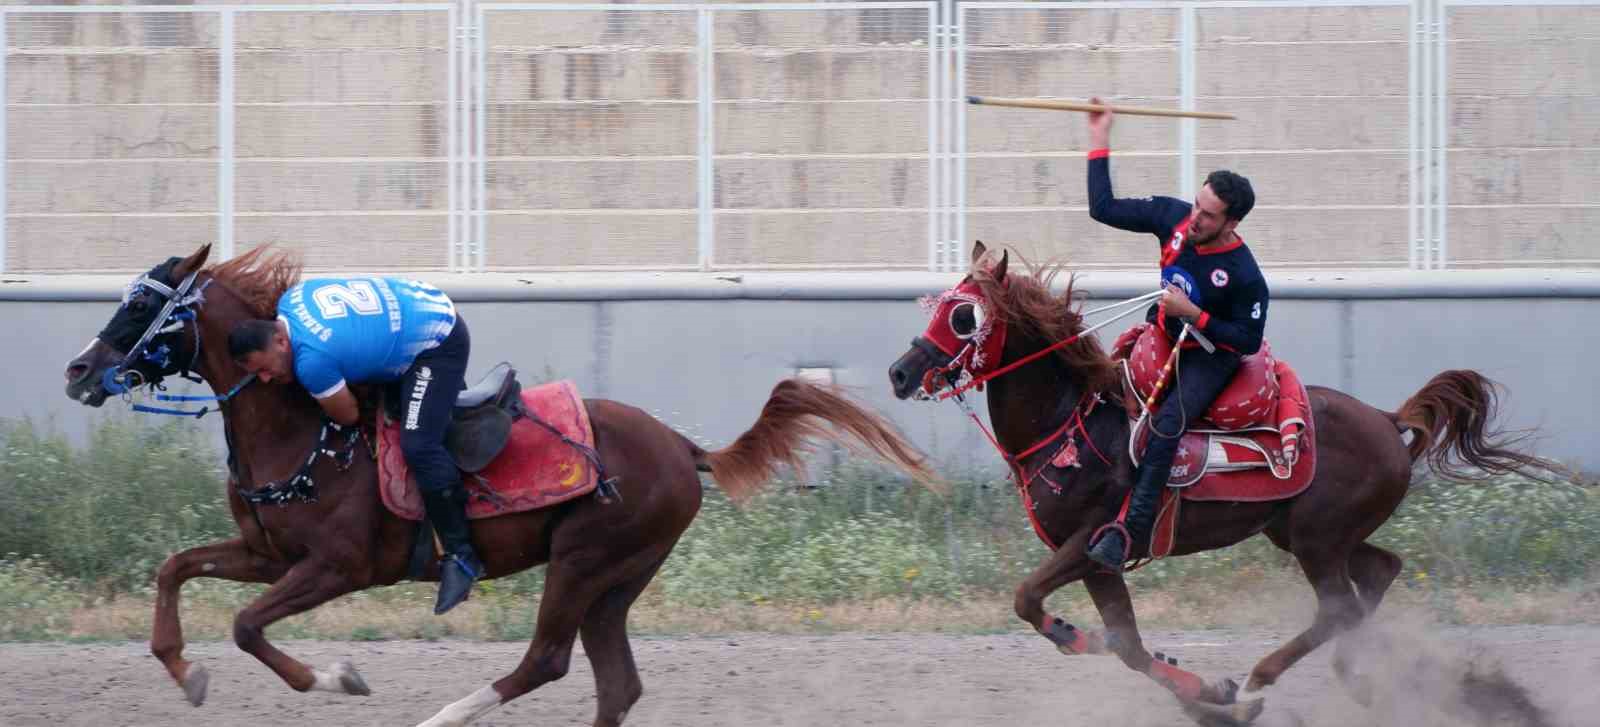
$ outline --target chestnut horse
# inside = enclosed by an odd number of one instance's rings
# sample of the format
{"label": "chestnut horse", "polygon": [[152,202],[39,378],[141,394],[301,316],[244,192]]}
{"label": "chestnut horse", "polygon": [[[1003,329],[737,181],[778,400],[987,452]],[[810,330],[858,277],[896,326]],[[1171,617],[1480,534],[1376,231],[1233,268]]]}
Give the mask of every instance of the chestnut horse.
{"label": "chestnut horse", "polygon": [[[1424,458],[1443,474],[1470,479],[1511,471],[1566,475],[1556,464],[1512,451],[1488,429],[1497,409],[1493,383],[1474,371],[1446,371],[1436,376],[1391,414],[1330,388],[1308,386],[1320,456],[1312,483],[1298,496],[1273,502],[1185,502],[1171,556],[1231,546],[1259,533],[1295,557],[1316,594],[1318,606],[1312,626],[1260,661],[1248,676],[1247,692],[1273,684],[1286,670],[1332,636],[1356,626],[1377,607],[1403,564],[1399,556],[1364,541],[1389,518],[1409,490],[1414,462]],[[1082,416],[1078,435],[1079,466],[1060,468],[1050,463],[1053,447],[1010,461],[1042,536],[1060,547],[1016,589],[1015,613],[1067,654],[1115,652],[1127,666],[1170,688],[1191,715],[1208,724],[1245,724],[1259,716],[1263,700],[1239,703],[1232,680],[1208,683],[1144,649],[1124,577],[1104,571],[1086,557],[1086,544],[1097,529],[1114,518],[1131,485],[1130,426],[1114,364],[1092,337],[1087,336],[988,380],[987,404],[997,443],[1006,453],[1020,453],[1064,428],[1071,417]],[[894,394],[902,399],[939,393],[962,368],[974,378],[1021,360],[1083,332],[1083,319],[1072,307],[1072,286],[1059,296],[1049,290],[1060,266],[1045,266],[1026,275],[1007,274],[1009,254],[988,268],[982,242],[975,246],[964,296],[944,296],[927,329],[888,370]],[[1046,612],[1042,603],[1051,592],[1081,579],[1107,627],[1104,634],[1077,629]],[[1358,678],[1336,650],[1335,671],[1359,695]],[[932,341],[965,341],[978,354],[976,363]],[[1137,543],[1130,556],[1147,556],[1149,543]],[[1020,474],[1042,469],[1048,476],[1029,479]],[[1113,405],[1079,406],[1097,397]],[[1452,461],[1452,455],[1476,470],[1468,471]],[[1401,437],[1406,430],[1414,436],[1408,446]]]}
{"label": "chestnut horse", "polygon": [[[180,586],[194,576],[273,584],[234,619],[233,640],[295,689],[367,694],[367,686],[348,662],[317,670],[276,649],[262,634],[266,626],[345,594],[406,579],[416,525],[391,513],[380,500],[377,468],[357,428],[329,436],[321,410],[298,386],[251,385],[227,354],[226,334],[238,320],[273,317],[278,297],[299,278],[299,266],[285,255],[256,251],[206,269],[207,245],[185,258],[172,257],[132,283],[105,329],[66,367],[68,397],[99,407],[115,389],[159,383],[164,376],[197,374],[217,393],[231,455],[227,502],[241,536],[174,554],[160,568],[151,650],[197,707],[205,698],[208,679],[203,667],[185,660],[178,608]],[[703,492],[697,472],[707,472],[736,501],[750,495],[784,465],[798,466],[809,439],[824,437],[881,457],[925,484],[934,481],[917,453],[888,422],[832,390],[791,379],[777,383],[754,425],[726,448],[709,453],[638,408],[607,400],[587,400],[601,467],[620,480],[620,499],[585,496],[543,509],[471,521],[471,536],[491,579],[548,564],[532,645],[513,672],[439,711],[425,726],[460,725],[567,673],[574,638],[581,638],[594,671],[597,693],[596,727],[620,725],[643,691],[626,632],[627,613],[698,512]],[[297,471],[310,477],[316,499],[254,506],[240,492],[291,479]],[[437,580],[438,563],[430,563],[422,580]],[[314,444],[332,455],[306,459]]]}

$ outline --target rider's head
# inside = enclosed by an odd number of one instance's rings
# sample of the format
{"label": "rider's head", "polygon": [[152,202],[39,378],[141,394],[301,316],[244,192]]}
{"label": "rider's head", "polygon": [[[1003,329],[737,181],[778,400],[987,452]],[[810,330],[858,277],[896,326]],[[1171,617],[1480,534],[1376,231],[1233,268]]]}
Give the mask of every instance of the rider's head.
{"label": "rider's head", "polygon": [[228,341],[229,353],[235,362],[248,372],[255,374],[260,381],[269,383],[275,380],[293,381],[293,361],[287,333],[278,321],[253,319],[240,322],[230,331]]}
{"label": "rider's head", "polygon": [[1210,173],[1196,198],[1195,213],[1188,228],[1188,242],[1197,245],[1205,245],[1216,241],[1229,239],[1236,226],[1253,208],[1255,196],[1249,180],[1231,171],[1220,170]]}

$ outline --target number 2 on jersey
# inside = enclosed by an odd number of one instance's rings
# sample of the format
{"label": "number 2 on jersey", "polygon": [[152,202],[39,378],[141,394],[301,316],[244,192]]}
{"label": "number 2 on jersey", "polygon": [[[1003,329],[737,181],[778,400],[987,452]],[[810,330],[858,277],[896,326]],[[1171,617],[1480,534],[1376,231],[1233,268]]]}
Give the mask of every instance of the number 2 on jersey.
{"label": "number 2 on jersey", "polygon": [[377,292],[370,282],[357,280],[347,284],[331,284],[318,288],[313,294],[313,299],[325,319],[344,318],[352,310],[358,315],[376,315],[382,313],[382,304]]}

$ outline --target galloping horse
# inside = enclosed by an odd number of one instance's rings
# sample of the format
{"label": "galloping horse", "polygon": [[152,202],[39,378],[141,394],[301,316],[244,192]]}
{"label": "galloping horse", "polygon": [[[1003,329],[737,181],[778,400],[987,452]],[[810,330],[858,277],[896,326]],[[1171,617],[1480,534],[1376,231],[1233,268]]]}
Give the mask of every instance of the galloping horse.
{"label": "galloping horse", "polygon": [[[329,445],[321,409],[300,387],[251,385],[227,354],[226,335],[238,320],[272,317],[279,296],[299,278],[299,267],[289,256],[255,251],[207,269],[208,245],[185,258],[172,257],[132,283],[105,329],[66,367],[68,397],[98,407],[123,383],[154,384],[172,374],[197,374],[217,392],[231,454],[227,500],[241,537],[173,554],[159,570],[152,651],[197,707],[205,698],[208,678],[204,668],[184,659],[178,612],[179,589],[186,580],[200,576],[273,585],[234,619],[235,644],[267,665],[294,689],[366,694],[369,688],[349,663],[316,670],[274,648],[262,635],[268,625],[354,591],[404,580],[418,529],[380,502],[377,466],[356,437]],[[641,695],[642,688],[626,633],[627,613],[697,513],[703,496],[697,471],[706,472],[735,500],[749,496],[783,465],[798,465],[810,439],[822,437],[868,451],[925,483],[935,482],[914,449],[886,421],[832,390],[790,379],[777,383],[754,425],[725,449],[707,452],[639,409],[609,400],[586,400],[601,468],[621,480],[621,499],[584,496],[545,508],[471,521],[472,537],[492,579],[548,563],[533,642],[515,671],[438,712],[425,726],[460,725],[567,673],[574,637],[581,637],[595,674],[598,702],[594,726],[616,727]],[[257,506],[240,493],[291,477],[297,467],[315,483],[316,499],[277,507]],[[437,580],[438,563],[430,563],[422,580]],[[331,447],[337,456],[321,457],[315,452]]]}
{"label": "galloping horse", "polygon": [[[1114,518],[1131,485],[1130,422],[1115,364],[1084,331],[1082,315],[1072,309],[1072,284],[1059,296],[1049,289],[1061,266],[1044,266],[1025,275],[1008,274],[1009,252],[990,267],[981,241],[973,248],[971,274],[938,300],[929,327],[888,370],[895,396],[929,398],[967,375],[986,382],[990,421],[1039,534],[1055,551],[1015,591],[1015,613],[1067,654],[1115,652],[1130,669],[1144,673],[1174,692],[1189,713],[1207,724],[1246,724],[1260,715],[1263,699],[1240,703],[1232,680],[1209,683],[1146,651],[1140,639],[1126,582],[1087,559],[1086,546],[1097,529]],[[1391,414],[1336,390],[1307,386],[1319,457],[1307,488],[1290,498],[1258,502],[1183,502],[1170,555],[1183,555],[1228,546],[1260,533],[1295,557],[1317,595],[1318,606],[1313,626],[1261,660],[1250,673],[1247,692],[1273,684],[1286,670],[1332,636],[1356,626],[1377,607],[1402,566],[1399,556],[1364,541],[1391,516],[1408,491],[1415,461],[1425,457],[1435,470],[1466,479],[1511,471],[1564,474],[1557,465],[1511,450],[1488,429],[1497,409],[1493,384],[1474,371],[1446,371],[1436,376]],[[1043,600],[1056,589],[1082,579],[1106,627],[1105,633],[1077,629],[1044,611]],[[1346,660],[1336,651],[1334,669],[1348,685],[1361,686]],[[1068,450],[1082,454],[1066,465],[1051,455]],[[1138,543],[1131,556],[1148,556],[1148,544]],[[1450,459],[1452,454],[1477,471],[1465,470]]]}

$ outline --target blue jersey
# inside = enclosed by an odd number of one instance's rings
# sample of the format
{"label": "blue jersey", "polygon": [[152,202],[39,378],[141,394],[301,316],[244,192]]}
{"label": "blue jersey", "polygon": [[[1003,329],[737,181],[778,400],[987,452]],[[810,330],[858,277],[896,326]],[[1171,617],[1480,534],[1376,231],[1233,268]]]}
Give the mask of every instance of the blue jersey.
{"label": "blue jersey", "polygon": [[420,281],[392,278],[323,278],[303,281],[288,289],[278,302],[278,316],[287,326],[294,362],[294,376],[318,399],[334,395],[350,383],[386,382],[399,379],[421,352],[437,346],[451,333],[457,316],[452,301],[440,290]]}

